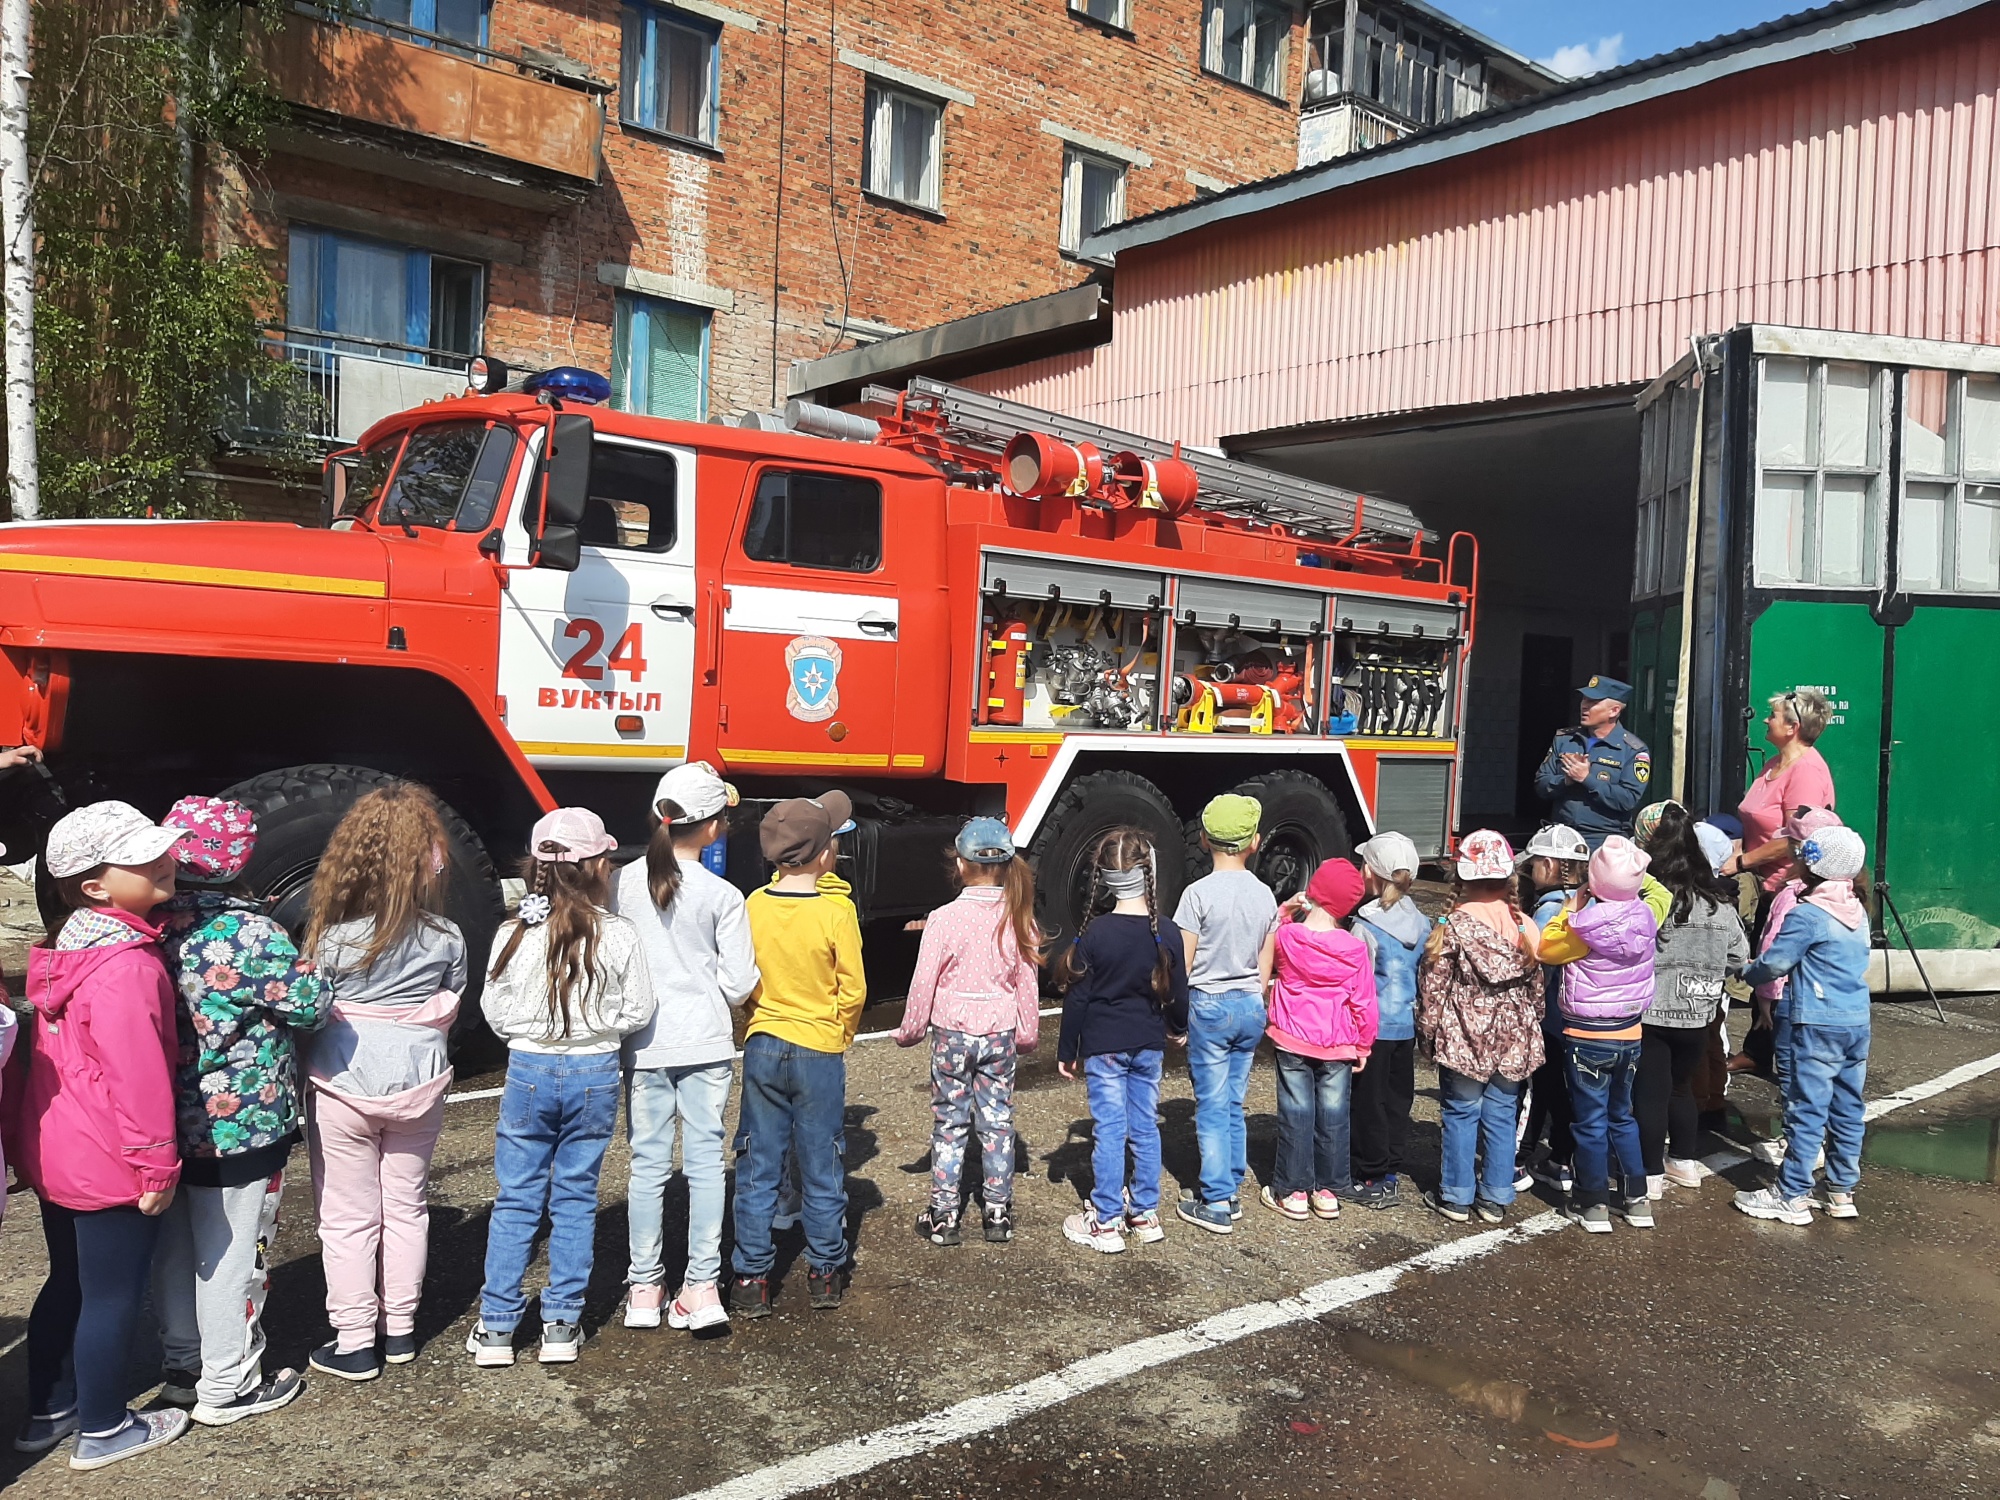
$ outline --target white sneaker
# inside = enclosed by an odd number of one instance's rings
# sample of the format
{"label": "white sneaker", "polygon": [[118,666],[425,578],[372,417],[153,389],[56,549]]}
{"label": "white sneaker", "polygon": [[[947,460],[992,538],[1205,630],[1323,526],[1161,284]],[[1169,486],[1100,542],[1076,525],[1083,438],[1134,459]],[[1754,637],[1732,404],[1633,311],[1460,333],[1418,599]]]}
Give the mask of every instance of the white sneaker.
{"label": "white sneaker", "polygon": [[1858,1219],[1859,1215],[1853,1193],[1828,1190],[1823,1198],[1811,1199],[1811,1207],[1825,1212],[1830,1219]]}
{"label": "white sneaker", "polygon": [[713,1282],[685,1283],[667,1311],[667,1324],[674,1329],[698,1331],[728,1323],[728,1312],[722,1302],[717,1284]]}
{"label": "white sneaker", "polygon": [[1770,1165],[1781,1165],[1786,1156],[1787,1140],[1781,1136],[1764,1141],[1752,1142],[1749,1148],[1749,1153],[1754,1159]]}
{"label": "white sneaker", "polygon": [[1695,1160],[1666,1157],[1664,1164],[1664,1178],[1667,1184],[1679,1187],[1698,1188],[1706,1172],[1701,1163]]}
{"label": "white sneaker", "polygon": [[1646,1178],[1646,1199],[1653,1201],[1663,1201],[1668,1178],[1663,1174],[1648,1174]]}
{"label": "white sneaker", "polygon": [[1071,1242],[1105,1254],[1122,1253],[1126,1248],[1125,1238],[1118,1221],[1099,1222],[1093,1209],[1087,1208],[1082,1212],[1065,1217],[1062,1226],[1064,1237]]}
{"label": "white sneaker", "polygon": [[1809,1197],[1786,1199],[1774,1188],[1765,1188],[1750,1192],[1738,1192],[1733,1199],[1735,1208],[1754,1218],[1775,1221],[1797,1226],[1811,1225],[1812,1219]]}
{"label": "white sneaker", "polygon": [[660,1327],[666,1295],[663,1284],[633,1284],[628,1289],[628,1297],[623,1318],[623,1326],[634,1329],[656,1329]]}

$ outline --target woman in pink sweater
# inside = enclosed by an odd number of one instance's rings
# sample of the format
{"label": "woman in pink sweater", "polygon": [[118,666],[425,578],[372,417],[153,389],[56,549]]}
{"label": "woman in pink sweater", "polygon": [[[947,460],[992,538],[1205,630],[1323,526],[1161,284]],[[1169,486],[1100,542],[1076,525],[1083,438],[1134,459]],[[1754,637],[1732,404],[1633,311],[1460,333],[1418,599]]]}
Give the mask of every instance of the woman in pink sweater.
{"label": "woman in pink sweater", "polygon": [[956,869],[962,888],[956,900],[928,916],[903,1020],[894,1036],[900,1046],[913,1046],[929,1031],[932,1041],[933,1127],[931,1203],[915,1222],[918,1235],[941,1247],[961,1244],[961,1179],[969,1135],[975,1116],[983,1150],[984,1235],[989,1242],[1004,1243],[1013,1237],[1011,1209],[1015,1147],[1012,1101],[1017,1052],[1034,1050],[1038,1039],[1040,934],[1034,922],[1034,875],[1001,820],[981,817],[969,821],[956,838]]}

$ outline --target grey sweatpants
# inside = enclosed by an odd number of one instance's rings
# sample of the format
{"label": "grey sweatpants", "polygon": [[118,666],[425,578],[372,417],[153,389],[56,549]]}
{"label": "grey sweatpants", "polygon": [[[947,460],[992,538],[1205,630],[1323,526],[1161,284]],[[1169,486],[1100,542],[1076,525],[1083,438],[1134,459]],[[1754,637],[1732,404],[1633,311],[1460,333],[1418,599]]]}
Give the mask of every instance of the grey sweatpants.
{"label": "grey sweatpants", "polygon": [[162,1322],[165,1363],[169,1369],[198,1371],[197,1400],[203,1406],[221,1406],[254,1389],[262,1381],[261,1357],[266,1345],[261,1319],[269,1283],[266,1249],[276,1231],[284,1175],[281,1171],[266,1179],[235,1187],[181,1186],[163,1220],[153,1263],[153,1297]]}

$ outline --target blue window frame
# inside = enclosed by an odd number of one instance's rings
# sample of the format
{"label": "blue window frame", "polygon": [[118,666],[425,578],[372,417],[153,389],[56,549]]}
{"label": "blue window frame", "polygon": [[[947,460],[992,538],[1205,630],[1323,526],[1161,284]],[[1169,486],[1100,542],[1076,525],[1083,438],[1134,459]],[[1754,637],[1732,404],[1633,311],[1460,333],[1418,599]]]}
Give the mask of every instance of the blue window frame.
{"label": "blue window frame", "polygon": [[487,46],[489,31],[489,0],[360,0],[356,5],[350,0],[349,11],[362,24],[361,17],[377,19],[453,41],[479,46]]}
{"label": "blue window frame", "polygon": [[716,101],[719,85],[719,27],[679,10],[630,2],[624,8],[619,112],[623,122],[711,146],[716,142]]}
{"label": "blue window frame", "polygon": [[616,299],[612,380],[614,409],[684,420],[701,421],[706,414],[710,317],[708,311],[661,299],[622,293]]}
{"label": "blue window frame", "polygon": [[394,346],[377,352],[415,362],[442,362],[442,355],[470,356],[478,351],[483,315],[484,269],[476,263],[438,255],[426,249],[373,240],[311,225],[293,224],[289,233],[288,322],[294,330],[343,336],[369,346]]}

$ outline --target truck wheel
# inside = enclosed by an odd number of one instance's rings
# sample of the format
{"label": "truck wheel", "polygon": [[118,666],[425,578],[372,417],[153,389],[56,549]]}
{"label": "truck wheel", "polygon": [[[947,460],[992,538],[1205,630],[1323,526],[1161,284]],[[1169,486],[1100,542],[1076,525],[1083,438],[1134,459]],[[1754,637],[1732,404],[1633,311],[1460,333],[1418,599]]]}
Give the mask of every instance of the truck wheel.
{"label": "truck wheel", "polygon": [[[1262,804],[1261,847],[1252,867],[1281,901],[1303,890],[1313,871],[1328,858],[1352,854],[1352,844],[1342,810],[1329,788],[1318,778],[1304,772],[1281,770],[1264,773],[1231,789],[1236,794],[1254,797]],[[1199,816],[1188,821],[1186,832],[1187,878],[1191,881],[1210,872],[1212,861],[1202,846]]]}
{"label": "truck wheel", "polygon": [[1038,917],[1055,953],[1076,934],[1086,916],[1090,888],[1089,856],[1097,841],[1111,829],[1130,826],[1146,834],[1157,850],[1156,889],[1160,917],[1171,917],[1186,879],[1180,824],[1164,794],[1153,783],[1131,772],[1107,769],[1072,781],[1057,799],[1032,844],[1030,854],[1036,868]]}
{"label": "truck wheel", "polygon": [[[256,811],[259,831],[255,853],[243,876],[253,892],[273,903],[273,916],[302,938],[312,878],[340,818],[365,794],[400,779],[370,768],[319,763],[270,772],[229,788],[220,795],[246,804]],[[479,837],[450,806],[440,801],[437,806],[446,832],[449,863],[446,914],[459,926],[468,954],[468,975],[453,1039],[480,1025],[478,1004],[492,939],[505,911],[497,875]]]}

